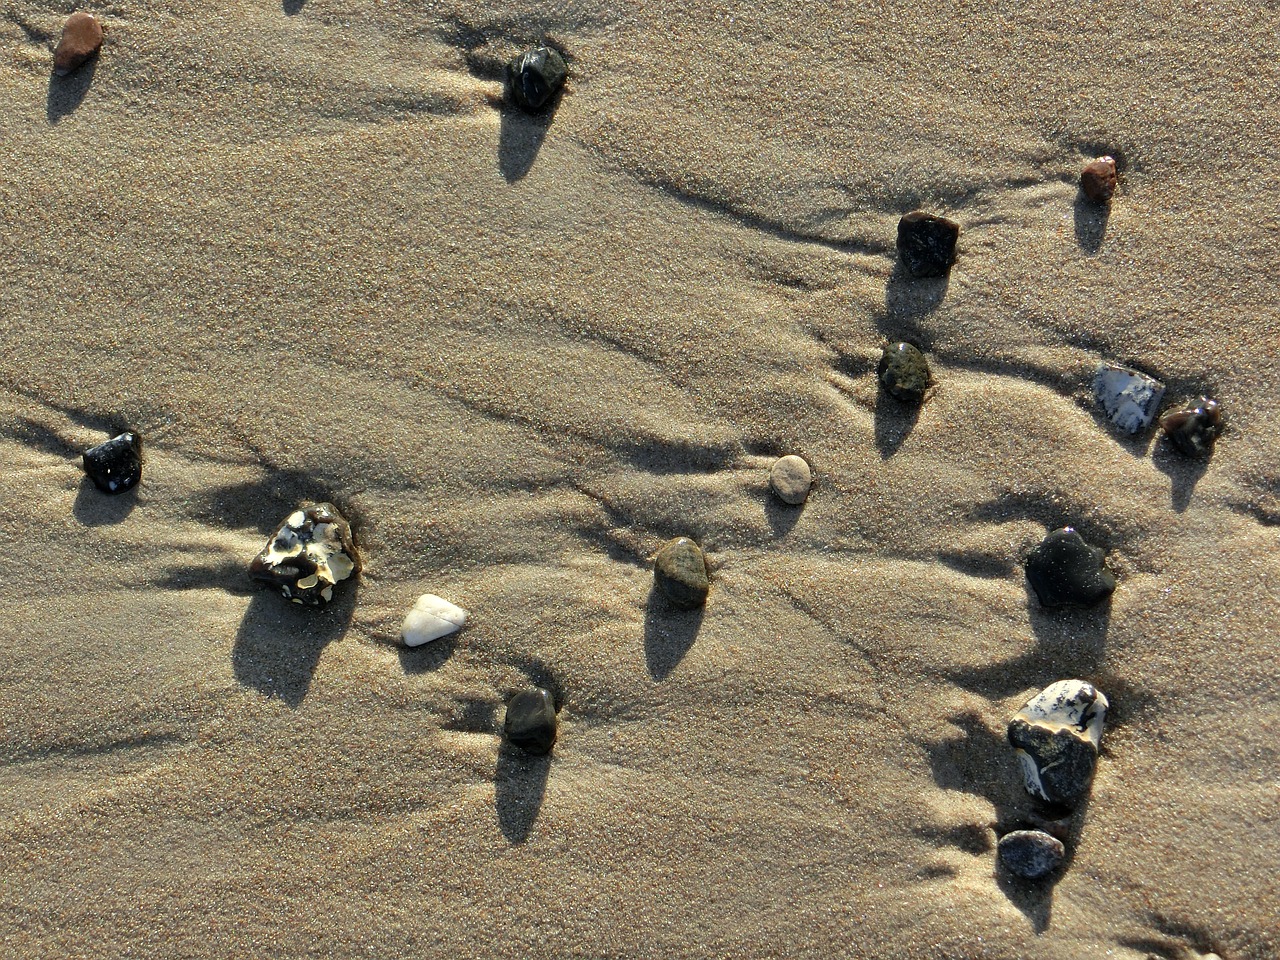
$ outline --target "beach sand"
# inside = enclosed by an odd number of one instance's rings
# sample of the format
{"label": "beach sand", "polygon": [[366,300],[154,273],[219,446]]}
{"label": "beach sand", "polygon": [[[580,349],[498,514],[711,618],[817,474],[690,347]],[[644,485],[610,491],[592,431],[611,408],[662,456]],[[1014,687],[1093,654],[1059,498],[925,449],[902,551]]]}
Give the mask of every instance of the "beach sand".
{"label": "beach sand", "polygon": [[[10,957],[1165,958],[1280,957],[1278,401],[1280,172],[1274,3],[970,4],[947,14],[915,4],[302,3],[97,3],[107,38],[98,60],[51,83],[52,50],[69,5],[13,0],[0,24],[0,332],[0,578],[0,953]],[[1028,695],[1070,676],[1094,681],[1112,701],[1092,796],[1073,823],[1068,866],[1055,883],[1027,884],[996,870],[995,839],[1033,811],[1003,731]],[[300,609],[248,581],[246,566],[290,509],[332,499],[352,520],[365,572],[325,610]],[[1230,426],[1207,464],[1184,460],[1158,438],[1124,439],[1096,415],[1089,379],[1100,361],[1135,364],[1166,381],[1171,403],[1208,393],[1222,400]],[[1067,523],[1105,549],[1120,586],[1105,609],[1054,614],[1030,599],[1020,563],[1047,531]],[[504,109],[501,64],[542,37],[566,51],[572,79],[549,123]],[[947,280],[911,281],[894,268],[897,218],[920,207],[960,222],[959,259]],[[677,534],[704,545],[715,577],[705,612],[674,614],[651,595],[653,553]],[[562,691],[561,736],[551,759],[531,760],[500,744],[503,702],[534,680]],[[144,435],[146,472],[137,492],[106,498],[84,479],[78,453],[128,425]],[[905,338],[926,349],[938,386],[917,414],[877,392],[880,345]],[[471,611],[465,631],[414,652],[397,647],[400,618],[427,591]],[[808,458],[817,483],[803,510],[768,496],[768,467],[784,452]],[[1080,166],[1101,152],[1120,159],[1122,184],[1107,217],[1078,198]]]}

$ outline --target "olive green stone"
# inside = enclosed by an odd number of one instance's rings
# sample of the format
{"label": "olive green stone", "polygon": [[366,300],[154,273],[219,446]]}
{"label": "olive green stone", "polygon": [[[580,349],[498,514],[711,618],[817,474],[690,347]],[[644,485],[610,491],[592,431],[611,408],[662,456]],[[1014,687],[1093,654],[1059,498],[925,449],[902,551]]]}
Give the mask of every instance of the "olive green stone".
{"label": "olive green stone", "polygon": [[508,742],[530,753],[545,754],[550,752],[555,742],[558,730],[558,722],[553,695],[546,689],[538,687],[518,693],[508,702],[504,724],[504,734]]}
{"label": "olive green stone", "polygon": [[709,591],[709,577],[703,552],[693,540],[683,537],[668,541],[659,551],[655,560],[655,582],[657,587],[675,606],[686,609],[693,609],[704,605]]}
{"label": "olive green stone", "polygon": [[1090,545],[1072,528],[1066,527],[1049,534],[1041,544],[1029,555],[1025,565],[1026,576],[1041,604],[1046,607],[1087,606],[1096,604],[1111,594],[1116,586],[1115,578],[1104,566],[1105,550]]}
{"label": "olive green stone", "polygon": [[567,66],[561,54],[554,49],[546,46],[538,46],[524,52],[509,64],[508,71],[511,96],[518,106],[529,112],[539,112],[550,103],[563,86],[567,77]]}
{"label": "olive green stone", "polygon": [[910,403],[920,403],[932,382],[928,364],[922,352],[910,343],[900,342],[884,347],[877,371],[880,382],[889,394],[902,401]]}

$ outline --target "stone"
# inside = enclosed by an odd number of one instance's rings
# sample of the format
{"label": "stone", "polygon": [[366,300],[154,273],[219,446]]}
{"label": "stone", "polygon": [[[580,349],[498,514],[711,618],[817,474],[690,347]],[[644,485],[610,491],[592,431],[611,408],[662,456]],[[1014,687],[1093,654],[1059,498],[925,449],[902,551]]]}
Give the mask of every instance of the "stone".
{"label": "stone", "polygon": [[456,632],[467,622],[467,611],[434,594],[425,594],[419,598],[405,617],[402,624],[401,637],[406,646],[417,647]]}
{"label": "stone", "polygon": [[1055,682],[1029,700],[1010,722],[1007,731],[1009,741],[1014,746],[1028,793],[1055,806],[1073,810],[1088,792],[1093,778],[1108,702],[1106,697],[1091,684],[1083,680],[1073,679]]}
{"label": "stone", "polygon": [[100,22],[92,15],[81,11],[74,13],[66,20],[61,37],[54,52],[54,63],[53,70],[56,75],[64,76],[74,71],[98,52],[103,41],[103,32]]}
{"label": "stone", "polygon": [[509,85],[512,98],[517,105],[529,112],[539,112],[559,93],[567,77],[567,67],[561,53],[547,46],[537,46],[526,51],[512,61],[508,68]]}
{"label": "stone", "polygon": [[1070,526],[1052,532],[1031,552],[1025,563],[1026,577],[1041,604],[1046,607],[1091,606],[1103,600],[1115,590],[1116,578],[1104,567],[1105,552],[1102,548],[1091,546]]}
{"label": "stone", "polygon": [[1166,387],[1160,382],[1136,370],[1113,364],[1102,364],[1097,369],[1094,380],[1095,399],[1102,408],[1108,420],[1124,431],[1136,435],[1148,428],[1158,409]]}
{"label": "stone", "polygon": [[1086,164],[1082,171],[1080,183],[1081,190],[1090,201],[1099,204],[1109,203],[1115,192],[1117,185],[1116,161],[1111,156],[1102,156]]}
{"label": "stone", "polygon": [[900,261],[910,274],[919,278],[944,276],[955,261],[955,250],[960,230],[959,224],[952,220],[920,211],[913,211],[903,216],[898,223],[897,246]]}
{"label": "stone", "polygon": [[697,544],[689,538],[681,537],[668,541],[659,551],[655,559],[655,584],[672,604],[683,609],[694,609],[704,605],[709,591],[709,576],[703,552]]}
{"label": "stone", "polygon": [[556,740],[558,729],[558,719],[553,695],[546,688],[536,687],[518,693],[508,702],[504,722],[504,734],[508,742],[532,754],[546,754],[550,752]]}
{"label": "stone", "polygon": [[780,500],[789,505],[800,505],[806,501],[812,485],[812,472],[810,466],[802,457],[795,455],[787,455],[777,460],[772,467],[770,475],[770,485],[773,492]]}
{"label": "stone", "polygon": [[899,400],[908,403],[920,403],[932,382],[930,369],[923,353],[912,344],[901,342],[884,346],[877,370],[880,383],[889,394]]}
{"label": "stone", "polygon": [[139,433],[128,431],[83,452],[82,459],[84,471],[100,491],[110,494],[119,494],[131,489],[140,481],[142,470],[142,441]]}
{"label": "stone", "polygon": [[1000,859],[1010,872],[1025,879],[1034,880],[1042,878],[1060,867],[1065,858],[1065,846],[1060,840],[1041,830],[1017,830],[1006,834],[999,840],[997,849]]}
{"label": "stone", "polygon": [[360,566],[349,524],[334,505],[328,502],[307,505],[289,514],[267,541],[266,545],[250,566],[251,578],[278,585],[283,596],[295,603],[311,606],[322,606],[332,600],[335,586],[359,572]]}
{"label": "stone", "polygon": [[1222,430],[1222,418],[1220,406],[1214,399],[1202,398],[1195,406],[1165,415],[1160,423],[1171,443],[1183,454],[1194,457],[1204,457],[1211,454],[1217,437]]}

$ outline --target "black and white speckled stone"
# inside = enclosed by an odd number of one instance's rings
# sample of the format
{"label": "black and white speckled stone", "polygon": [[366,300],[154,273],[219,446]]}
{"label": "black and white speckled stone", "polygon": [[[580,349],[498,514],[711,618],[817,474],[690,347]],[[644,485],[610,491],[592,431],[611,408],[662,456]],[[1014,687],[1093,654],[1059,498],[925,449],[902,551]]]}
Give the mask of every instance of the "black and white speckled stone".
{"label": "black and white speckled stone", "polygon": [[130,430],[85,451],[82,456],[84,470],[98,489],[107,494],[119,494],[133,488],[140,480],[142,472],[142,441],[139,434]]}
{"label": "black and white speckled stone", "polygon": [[349,524],[332,503],[317,503],[298,509],[285,518],[250,567],[250,577],[279,586],[283,596],[296,603],[320,607],[332,600],[336,585],[358,573],[360,565]]}
{"label": "black and white speckled stone", "polygon": [[1065,859],[1066,851],[1062,842],[1049,834],[1039,830],[1018,830],[1005,834],[998,842],[998,855],[1010,872],[1025,879],[1034,880],[1042,878],[1059,868]]}
{"label": "black and white speckled stone", "polygon": [[1108,703],[1107,698],[1091,684],[1083,680],[1073,679],[1054,682],[1030,700],[1010,721],[1007,732],[1009,741],[1014,746],[1028,792],[1053,806],[1074,809],[1088,792],[1093,779]]}
{"label": "black and white speckled stone", "polygon": [[550,752],[556,740],[558,731],[558,721],[553,694],[545,688],[536,687],[518,693],[508,702],[504,722],[504,735],[509,743],[532,754],[545,754]]}

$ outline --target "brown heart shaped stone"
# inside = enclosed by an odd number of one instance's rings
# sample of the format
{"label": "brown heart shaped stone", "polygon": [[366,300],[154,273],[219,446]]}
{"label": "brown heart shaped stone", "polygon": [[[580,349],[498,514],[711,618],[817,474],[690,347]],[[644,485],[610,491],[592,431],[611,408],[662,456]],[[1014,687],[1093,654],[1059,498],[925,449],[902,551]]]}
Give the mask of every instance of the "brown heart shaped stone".
{"label": "brown heart shaped stone", "polygon": [[65,76],[78,68],[99,51],[103,40],[103,32],[100,22],[92,15],[81,11],[73,14],[67,19],[59,42],[54,53],[54,73],[60,76]]}

